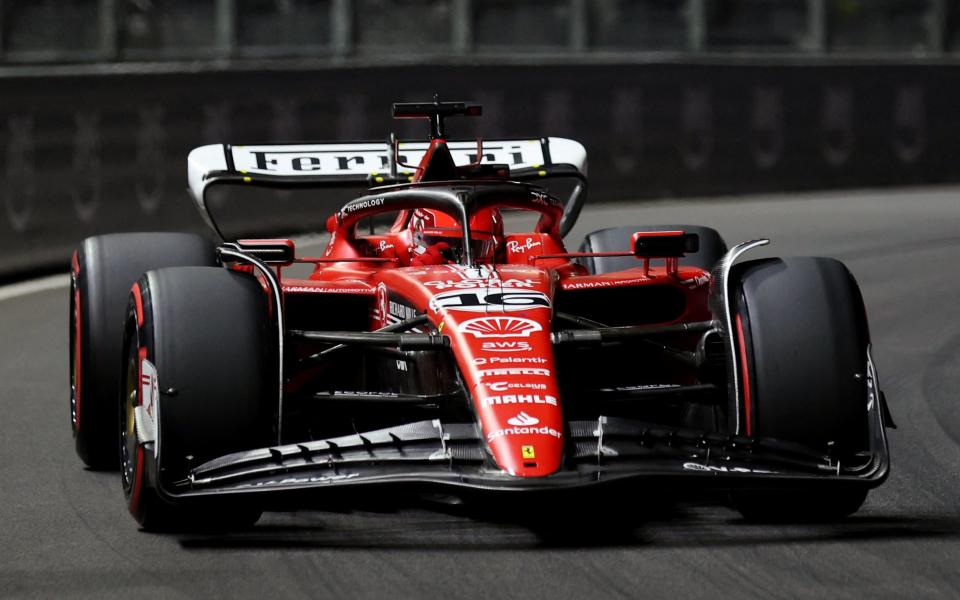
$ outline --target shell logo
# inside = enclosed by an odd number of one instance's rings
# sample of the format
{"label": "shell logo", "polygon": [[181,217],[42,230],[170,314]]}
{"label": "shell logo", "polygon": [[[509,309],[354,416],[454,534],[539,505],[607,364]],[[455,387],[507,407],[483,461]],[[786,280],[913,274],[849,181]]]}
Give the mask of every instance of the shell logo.
{"label": "shell logo", "polygon": [[542,326],[534,320],[518,317],[498,316],[496,317],[480,317],[467,320],[460,325],[460,331],[470,334],[478,338],[498,338],[529,337],[531,333],[542,331]]}

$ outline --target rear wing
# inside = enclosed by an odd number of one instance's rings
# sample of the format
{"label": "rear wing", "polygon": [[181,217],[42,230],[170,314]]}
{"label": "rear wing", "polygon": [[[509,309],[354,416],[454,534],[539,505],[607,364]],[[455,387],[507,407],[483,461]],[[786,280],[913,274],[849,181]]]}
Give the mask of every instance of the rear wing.
{"label": "rear wing", "polygon": [[[299,144],[241,145],[215,144],[196,148],[188,155],[188,178],[190,191],[203,217],[214,230],[220,233],[207,210],[206,193],[210,186],[220,183],[247,184],[270,187],[315,187],[344,186],[369,187],[409,180],[429,146],[429,142],[399,142],[395,164],[391,144],[385,141]],[[576,141],[562,138],[490,140],[482,143],[482,156],[478,156],[478,141],[449,141],[447,145],[457,167],[476,163],[504,165],[510,168],[509,180],[532,182],[561,178],[576,180],[573,190],[565,203],[561,233],[566,234],[572,227],[586,198],[587,157],[585,148]]]}

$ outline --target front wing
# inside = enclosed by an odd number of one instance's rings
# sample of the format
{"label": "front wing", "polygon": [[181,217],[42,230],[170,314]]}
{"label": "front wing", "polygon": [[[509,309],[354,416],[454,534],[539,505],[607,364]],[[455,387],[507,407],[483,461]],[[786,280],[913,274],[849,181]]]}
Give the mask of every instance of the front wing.
{"label": "front wing", "polygon": [[267,492],[321,490],[334,488],[401,484],[440,487],[468,492],[567,490],[616,485],[655,485],[659,488],[745,489],[876,486],[884,481],[890,468],[882,404],[876,401],[869,404],[870,451],[859,456],[855,464],[843,464],[801,446],[770,439],[759,439],[660,426],[614,417],[568,422],[568,449],[564,468],[545,478],[517,478],[498,469],[487,454],[476,424],[445,424],[435,419],[325,440],[263,448],[222,456],[191,469],[189,476],[162,490],[173,501],[205,496],[261,494]]}

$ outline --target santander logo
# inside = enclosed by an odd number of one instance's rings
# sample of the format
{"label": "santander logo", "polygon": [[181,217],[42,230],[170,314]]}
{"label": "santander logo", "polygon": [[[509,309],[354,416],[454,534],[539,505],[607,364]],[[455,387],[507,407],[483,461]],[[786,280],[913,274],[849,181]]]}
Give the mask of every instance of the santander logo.
{"label": "santander logo", "polygon": [[537,425],[540,421],[535,417],[529,415],[522,411],[515,416],[507,420],[507,423],[513,426],[522,427]]}
{"label": "santander logo", "polygon": [[460,330],[479,338],[498,338],[529,337],[531,333],[542,331],[542,326],[534,320],[518,317],[499,316],[497,317],[480,317],[467,320],[460,325]]}

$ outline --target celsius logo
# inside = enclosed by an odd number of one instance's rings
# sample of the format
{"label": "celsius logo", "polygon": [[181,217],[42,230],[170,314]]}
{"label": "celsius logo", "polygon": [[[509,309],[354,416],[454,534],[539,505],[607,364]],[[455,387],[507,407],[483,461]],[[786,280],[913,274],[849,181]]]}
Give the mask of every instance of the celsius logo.
{"label": "celsius logo", "polygon": [[536,321],[524,318],[503,316],[504,317],[481,317],[470,319],[462,323],[459,328],[462,332],[468,333],[478,338],[498,338],[529,337],[531,333],[542,331],[542,326]]}
{"label": "celsius logo", "polygon": [[507,423],[513,426],[522,427],[537,425],[540,421],[535,417],[531,416],[522,411],[515,416],[507,420]]}
{"label": "celsius logo", "polygon": [[[499,382],[492,382],[486,384],[489,389],[496,392],[504,392],[513,389],[523,389],[546,390],[547,386],[542,383],[522,383],[501,381]],[[533,372],[533,369],[528,370]]]}

